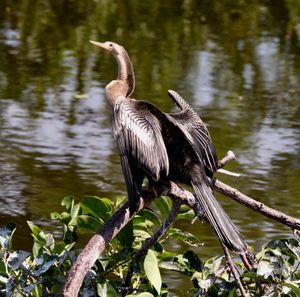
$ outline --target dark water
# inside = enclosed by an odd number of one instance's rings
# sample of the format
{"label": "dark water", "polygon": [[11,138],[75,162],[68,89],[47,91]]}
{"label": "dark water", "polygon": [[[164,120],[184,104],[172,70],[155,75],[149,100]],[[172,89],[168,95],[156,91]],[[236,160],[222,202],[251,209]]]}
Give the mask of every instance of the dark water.
{"label": "dark water", "polygon": [[[168,89],[176,89],[192,104],[208,125],[219,156],[223,156],[231,148],[239,158],[231,164],[227,168],[244,174],[242,178],[217,177],[249,195],[292,216],[299,217],[300,176],[300,4],[296,1],[181,1],[73,1],[69,0],[53,1],[11,1],[0,0],[0,224],[15,220],[18,224],[16,248],[29,248],[27,219],[48,227],[52,224],[49,218],[49,212],[59,210],[62,197],[71,194],[80,199],[85,193],[113,198],[126,192],[112,135],[108,110],[105,104],[104,86],[116,76],[117,64],[111,56],[90,44],[88,40],[113,40],[125,46],[133,61],[137,79],[134,97],[148,100],[169,112],[174,108],[167,94]],[[269,239],[292,236],[290,230],[226,198],[218,196],[250,244],[257,248]],[[196,233],[207,245],[197,253],[206,257],[221,251],[214,235],[206,224],[179,222],[181,226]],[[177,275],[168,275],[169,282],[179,282]],[[183,246],[173,244],[173,249],[180,250]]]}

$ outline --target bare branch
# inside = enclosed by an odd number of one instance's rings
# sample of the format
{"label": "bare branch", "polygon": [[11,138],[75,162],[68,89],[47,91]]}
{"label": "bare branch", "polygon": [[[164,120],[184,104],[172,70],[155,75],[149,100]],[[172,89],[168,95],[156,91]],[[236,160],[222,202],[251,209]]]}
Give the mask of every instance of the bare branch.
{"label": "bare branch", "polygon": [[221,160],[219,160],[219,168],[222,168],[223,167],[228,163],[233,160],[236,160],[236,156],[234,154],[230,149],[227,153],[227,155]]}
{"label": "bare branch", "polygon": [[226,170],[222,168],[221,168],[217,170],[217,172],[225,175],[236,177],[240,177],[241,175],[241,174]]}
{"label": "bare branch", "polygon": [[[123,207],[118,210],[106,223],[98,233],[92,237],[81,253],[72,267],[67,278],[62,292],[62,296],[71,297],[76,297],[82,284],[84,277],[104,250],[106,245],[112,240],[129,221],[131,218],[129,215],[128,202]],[[264,215],[290,227],[295,230],[300,231],[300,220],[296,219],[281,212],[273,209],[243,194],[237,190],[215,179],[214,186],[215,190]],[[172,181],[167,184],[160,184],[156,186],[154,191],[143,191],[142,195],[140,198],[140,203],[138,211],[150,204],[154,198],[163,194],[168,196],[175,202],[178,198],[182,203],[187,205],[194,210],[197,215],[199,215],[199,211],[195,197],[192,193],[179,187]],[[255,257],[250,250],[244,255],[240,255],[247,268],[255,267]],[[221,167],[235,158],[234,153],[230,152],[220,163]]]}
{"label": "bare branch", "polygon": [[300,220],[285,214],[284,213],[267,206],[266,205],[247,196],[236,189],[227,185],[218,180],[215,180],[214,187],[215,190],[237,201],[245,206],[254,210],[268,217],[281,223],[286,225],[294,230],[300,231]]}
{"label": "bare branch", "polygon": [[230,254],[227,248],[223,245],[223,249],[224,253],[225,256],[230,269],[237,284],[243,297],[248,297],[250,296],[248,292],[245,289],[240,279],[239,273],[233,262]]}
{"label": "bare branch", "polygon": [[[61,295],[67,297],[75,297],[77,296],[85,276],[94,264],[98,258],[103,252],[106,246],[121,230],[129,221],[132,217],[129,216],[128,201],[109,219],[99,232],[92,237],[82,251],[73,265],[64,284],[63,290]],[[167,193],[172,199],[179,199],[192,208],[196,210],[196,202],[193,194],[185,190],[181,189],[174,183],[170,182],[168,185],[160,184],[155,186],[155,191],[143,191],[140,199],[140,203],[137,212],[150,204],[155,197],[160,196]]]}

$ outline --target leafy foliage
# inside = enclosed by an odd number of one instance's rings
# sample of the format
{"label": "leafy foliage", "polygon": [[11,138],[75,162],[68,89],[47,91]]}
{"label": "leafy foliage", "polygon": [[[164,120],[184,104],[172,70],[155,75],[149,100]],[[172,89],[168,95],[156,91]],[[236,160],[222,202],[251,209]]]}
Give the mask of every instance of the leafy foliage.
{"label": "leafy foliage", "polygon": [[[147,209],[143,210],[120,232],[97,261],[86,277],[80,293],[81,296],[107,296],[112,297],[119,296],[121,292],[128,292],[127,296],[149,297],[154,296],[169,296],[169,291],[161,276],[161,270],[167,270],[176,271],[189,277],[193,286],[186,294],[192,296],[196,293],[200,295],[215,296],[241,296],[233,278],[226,266],[224,256],[217,256],[205,261],[201,260],[194,251],[188,250],[181,254],[176,254],[165,249],[163,244],[170,239],[183,241],[193,247],[203,245],[196,237],[189,233],[174,227],[170,228],[159,241],[141,258],[135,260],[134,255],[162,224],[171,206],[170,199],[164,198],[155,201],[159,213]],[[34,241],[32,253],[24,251],[14,251],[11,244],[16,225],[12,223],[0,228],[0,296],[55,296],[59,294],[66,276],[78,252],[75,247],[78,230],[97,231],[115,211],[125,198],[119,198],[113,203],[108,199],[91,196],[85,196],[82,202],[75,204],[73,197],[67,197],[63,199],[62,204],[67,210],[61,213],[52,213],[51,218],[62,223],[63,231],[62,241],[58,241],[53,235],[42,230],[32,222],[28,222]],[[300,241],[295,239],[272,240],[257,254],[258,268],[250,271],[245,268],[242,263],[236,262],[243,283],[253,296],[300,296]],[[190,209],[183,207],[178,217],[191,219]],[[129,284],[129,289],[123,287],[129,269],[134,272]]]}

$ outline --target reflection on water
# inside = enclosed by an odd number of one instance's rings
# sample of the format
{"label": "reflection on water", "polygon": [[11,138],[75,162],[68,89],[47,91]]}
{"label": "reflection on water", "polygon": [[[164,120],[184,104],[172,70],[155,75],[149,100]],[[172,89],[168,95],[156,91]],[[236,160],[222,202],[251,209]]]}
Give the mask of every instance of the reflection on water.
{"label": "reflection on water", "polygon": [[[112,198],[125,193],[118,155],[111,135],[110,118],[104,97],[104,85],[116,76],[116,62],[111,56],[89,44],[89,39],[118,41],[127,48],[133,61],[137,80],[134,96],[148,100],[167,111],[175,109],[166,93],[168,89],[176,89],[191,103],[207,123],[220,158],[231,148],[239,158],[227,168],[243,173],[243,178],[237,179],[217,175],[219,178],[263,202],[294,216],[299,216],[300,170],[299,154],[300,150],[300,84],[299,27],[300,5],[291,1],[264,2],[256,1],[225,3],[218,1],[188,1],[178,0],[170,2],[162,1],[147,2],[129,1],[126,5],[121,2],[100,0],[87,2],[69,1],[22,0],[20,6],[8,1],[0,2],[0,224],[15,220],[23,228],[29,218],[52,229],[48,213],[59,209],[62,197],[71,194],[79,199],[85,194],[93,194]],[[226,210],[238,225],[250,244],[258,247],[268,239],[291,235],[290,230],[239,205],[227,198],[218,196]],[[206,224],[197,223],[192,226],[179,221],[183,227],[196,233],[210,247],[197,250],[200,255],[208,256],[220,251],[217,239]],[[19,248],[28,248],[26,238],[21,231],[17,231]],[[182,249],[182,244],[169,243],[174,250]]]}

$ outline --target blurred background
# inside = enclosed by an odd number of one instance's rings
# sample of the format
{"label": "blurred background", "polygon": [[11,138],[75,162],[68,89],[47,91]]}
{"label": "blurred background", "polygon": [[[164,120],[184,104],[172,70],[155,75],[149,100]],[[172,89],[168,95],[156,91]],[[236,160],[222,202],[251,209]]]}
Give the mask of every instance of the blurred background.
{"label": "blurred background", "polygon": [[[60,203],[63,196],[74,195],[78,201],[86,194],[112,198],[126,193],[116,148],[111,134],[110,115],[105,103],[104,86],[117,76],[117,64],[112,56],[89,43],[89,39],[101,41],[111,40],[122,44],[129,52],[136,72],[136,89],[134,97],[152,102],[166,112],[176,110],[167,95],[167,89],[177,90],[195,109],[207,124],[220,158],[230,149],[234,151],[239,160],[228,165],[227,169],[237,171],[244,175],[239,179],[217,175],[220,179],[256,199],[290,215],[299,217],[300,178],[300,3],[295,0],[259,1],[252,0],[224,1],[211,0],[125,1],[21,0],[17,1],[1,0],[0,5],[0,225],[13,221],[18,224],[14,248],[31,249],[30,234],[25,220],[30,220],[60,234],[50,218],[50,212],[62,210]],[[252,246],[257,249],[270,239],[291,237],[291,230],[248,209],[225,197],[216,196]],[[204,259],[221,251],[215,235],[207,224],[184,222],[176,222],[185,230],[193,231],[206,244],[196,252]],[[167,275],[168,284],[179,282],[178,275]],[[185,247],[179,243],[172,243],[172,248],[179,251]]]}

